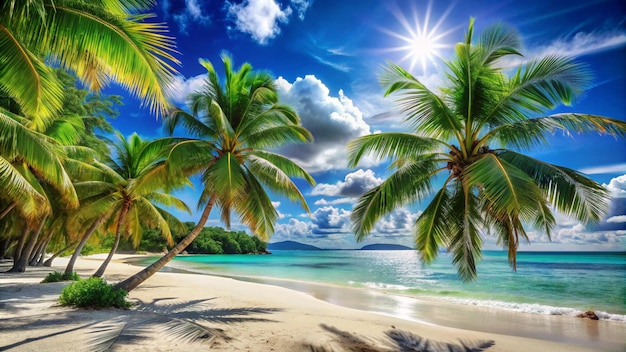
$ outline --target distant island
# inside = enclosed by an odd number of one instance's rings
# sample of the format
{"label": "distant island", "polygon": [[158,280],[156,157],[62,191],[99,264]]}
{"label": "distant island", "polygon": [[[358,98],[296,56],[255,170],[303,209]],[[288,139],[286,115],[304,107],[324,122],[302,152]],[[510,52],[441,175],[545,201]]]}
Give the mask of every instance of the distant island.
{"label": "distant island", "polygon": [[321,248],[314,246],[293,241],[283,241],[281,242],[271,243],[267,244],[267,249],[270,250],[322,250]]}
{"label": "distant island", "polygon": [[362,247],[361,250],[411,250],[414,249],[407,246],[395,244],[371,244]]}

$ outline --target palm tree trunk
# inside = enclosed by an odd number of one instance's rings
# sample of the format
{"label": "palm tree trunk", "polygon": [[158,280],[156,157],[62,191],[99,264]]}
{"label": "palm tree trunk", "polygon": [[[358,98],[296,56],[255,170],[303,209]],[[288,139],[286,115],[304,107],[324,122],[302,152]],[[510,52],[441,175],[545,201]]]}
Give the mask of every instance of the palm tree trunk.
{"label": "palm tree trunk", "polygon": [[106,216],[102,216],[96,220],[89,228],[83,236],[81,240],[77,246],[72,256],[69,261],[65,270],[65,274],[70,275],[72,274],[75,263],[78,257],[84,246],[89,238],[101,224],[105,217]]}
{"label": "palm tree trunk", "polygon": [[29,262],[28,266],[36,266],[38,261],[41,256],[43,251],[45,251],[45,246],[47,246],[48,240],[50,236],[51,232],[50,230],[48,235],[41,236],[39,237],[37,243],[30,256]]}
{"label": "palm tree trunk", "polygon": [[34,258],[34,264],[31,264],[31,266],[42,266],[44,261],[47,247],[52,237],[52,232],[50,232],[50,235],[45,239],[41,245],[39,250]]}
{"label": "palm tree trunk", "polygon": [[126,200],[120,212],[116,229],[116,236],[112,248],[109,253],[106,259],[92,276],[93,277],[102,277],[106,269],[117,249],[120,241],[123,223],[131,205],[130,201]]}
{"label": "palm tree trunk", "polygon": [[52,261],[62,253],[70,248],[76,244],[75,242],[72,243],[68,244],[67,246],[60,250],[55,253],[43,263],[43,266],[47,267],[51,267]]}
{"label": "palm tree trunk", "polygon": [[19,259],[21,255],[24,246],[28,237],[29,229],[25,224],[20,237],[20,238],[15,248],[14,247],[13,260],[15,264]]}
{"label": "palm tree trunk", "polygon": [[5,239],[0,240],[0,260],[4,259],[6,254],[7,248],[8,250],[12,241],[10,237],[8,237]]}
{"label": "palm tree trunk", "polygon": [[24,248],[18,260],[14,262],[13,267],[8,272],[25,272],[31,254],[37,242],[37,240],[43,228],[47,218],[46,215],[42,220],[36,232],[31,235],[27,245]]}
{"label": "palm tree trunk", "polygon": [[16,203],[14,202],[12,203],[0,213],[0,219],[1,219],[5,216],[15,207]]}
{"label": "palm tree trunk", "polygon": [[157,272],[174,258],[178,254],[193,242],[193,241],[200,233],[208,219],[210,213],[215,202],[215,197],[211,197],[209,202],[205,208],[197,224],[188,235],[165,255],[154,263],[139,272],[115,285],[115,287],[129,292],[135,288]]}

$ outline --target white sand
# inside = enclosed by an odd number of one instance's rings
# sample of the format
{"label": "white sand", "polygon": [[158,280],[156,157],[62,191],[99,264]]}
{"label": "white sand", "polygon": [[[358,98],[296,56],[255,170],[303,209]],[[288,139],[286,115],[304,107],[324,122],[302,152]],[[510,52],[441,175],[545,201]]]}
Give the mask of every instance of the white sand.
{"label": "white sand", "polygon": [[[390,333],[400,343],[420,345],[420,351],[455,351],[448,343],[460,348],[462,343],[476,348],[482,346],[484,351],[626,351],[626,324],[603,321],[589,321],[570,325],[571,317],[543,316],[520,313],[508,313],[511,334],[472,331],[472,310],[459,309],[459,315],[442,316],[436,321],[454,321],[453,326],[468,326],[462,329],[405,320],[389,316],[336,306],[303,293],[276,286],[265,285],[206,275],[162,272],[156,274],[130,293],[129,299],[137,304],[132,309],[82,310],[57,306],[56,300],[66,283],[39,284],[43,277],[52,270],[63,271],[68,258],[58,258],[52,268],[29,268],[25,274],[0,273],[0,351],[92,351],[99,350],[126,351],[298,351],[396,351],[401,350],[385,332]],[[559,342],[539,338],[519,337],[516,329],[522,330],[534,321],[544,324],[554,331],[566,329],[579,329],[569,334],[585,336],[579,341],[566,340]],[[107,270],[106,279],[114,283],[141,269],[118,261],[125,256],[117,256]],[[82,277],[87,277],[95,271],[102,261],[99,257],[80,258],[75,269]],[[481,330],[489,329],[489,325],[482,321]],[[483,313],[477,317],[489,316]]]}

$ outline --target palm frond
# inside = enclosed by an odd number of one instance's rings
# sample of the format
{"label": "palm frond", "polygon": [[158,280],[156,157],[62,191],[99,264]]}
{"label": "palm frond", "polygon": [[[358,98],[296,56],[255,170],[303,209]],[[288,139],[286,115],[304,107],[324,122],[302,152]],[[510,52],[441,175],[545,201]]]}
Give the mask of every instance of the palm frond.
{"label": "palm frond", "polygon": [[348,158],[350,167],[355,167],[363,156],[369,153],[380,159],[391,158],[397,158],[399,159],[410,158],[415,155],[430,152],[440,147],[448,145],[446,143],[436,139],[418,136],[410,133],[391,132],[372,134],[359,137],[348,143]]}
{"label": "palm frond", "polygon": [[164,120],[164,128],[169,135],[173,134],[175,127],[180,126],[193,136],[200,137],[211,137],[216,136],[216,131],[210,126],[204,124],[204,123],[187,112],[180,109],[173,109]]}
{"label": "palm frond", "polygon": [[287,175],[293,177],[301,178],[311,185],[315,185],[315,181],[311,175],[305,170],[293,161],[290,159],[279,154],[263,150],[257,149],[252,152],[251,155],[261,158],[266,160],[275,166]]}
{"label": "palm frond", "polygon": [[271,190],[290,199],[299,201],[303,209],[308,212],[310,211],[306,201],[299,189],[282,169],[269,161],[267,159],[254,156],[249,156],[250,161],[247,166],[251,174],[267,187]]}
{"label": "palm frond", "polygon": [[268,241],[274,232],[274,224],[278,218],[278,214],[267,193],[257,179],[255,174],[245,173],[246,187],[246,194],[233,205],[240,217],[242,223],[246,225],[251,230],[253,234],[257,236],[263,240]]}
{"label": "palm frond", "polygon": [[495,212],[500,213],[510,214],[532,219],[531,215],[536,209],[537,203],[537,199],[542,199],[543,195],[540,189],[535,183],[533,179],[524,172],[505,160],[493,154],[486,154],[468,167],[465,171],[465,179],[470,187],[479,187],[482,197],[486,198]]}
{"label": "palm frond", "polygon": [[358,241],[363,240],[371,231],[378,220],[392,211],[399,206],[422,199],[430,193],[432,188],[431,183],[432,178],[440,169],[436,169],[437,161],[425,155],[422,160],[404,166],[392,174],[379,185],[368,191],[360,197],[352,212],[351,218],[353,230]]}
{"label": "palm frond", "polygon": [[310,132],[305,128],[301,126],[291,125],[286,126],[280,126],[272,127],[250,134],[246,136],[246,141],[252,148],[278,148],[287,144],[300,143],[304,143],[312,141],[313,138]]}
{"label": "palm frond", "polygon": [[454,228],[454,232],[449,235],[449,250],[452,254],[452,261],[456,268],[461,279],[466,282],[475,280],[477,276],[477,271],[476,267],[481,257],[482,237],[480,231],[484,223],[480,213],[479,200],[473,192],[469,189],[467,185],[460,185],[450,199],[451,211],[458,223]]}
{"label": "palm frond", "polygon": [[[0,22],[0,68],[0,88],[5,91],[16,100],[25,113],[33,118],[33,126],[39,131],[43,131],[50,121],[54,113],[61,108],[63,93],[62,86],[56,78],[55,72],[27,48],[29,47],[13,34],[13,28],[5,27],[6,23]],[[17,22],[22,19],[13,19]]]}
{"label": "palm frond", "polygon": [[527,174],[543,191],[549,202],[562,212],[575,217],[581,221],[586,222],[598,221],[607,213],[610,196],[608,191],[598,183],[571,169],[550,164],[512,151],[504,151],[499,154],[499,158],[513,165]]}
{"label": "palm frond", "polygon": [[432,200],[416,221],[414,228],[415,234],[415,248],[420,252],[420,260],[426,264],[430,264],[437,258],[440,248],[448,245],[450,240],[450,235],[456,232],[456,226],[459,221],[455,221],[455,214],[451,212],[450,199],[451,195],[447,189],[447,181],[442,188],[437,192]]}
{"label": "palm frond", "polygon": [[484,65],[490,65],[496,62],[503,57],[509,55],[522,55],[519,51],[521,48],[521,40],[519,34],[514,30],[500,23],[498,23],[483,30],[480,37],[477,47],[480,48],[480,52],[481,60]]}
{"label": "palm frond", "polygon": [[[165,113],[168,105],[166,89],[177,70],[171,65],[180,63],[174,56],[175,46],[173,38],[162,34],[168,30],[165,24],[145,22],[152,15],[138,14],[121,15],[107,12],[105,8],[93,4],[57,1],[53,4],[46,4],[47,16],[43,35],[33,28],[25,31],[25,41],[41,50],[49,50],[63,67],[77,68],[77,72],[88,72],[84,69],[85,61],[84,52],[98,59],[98,66],[110,72],[108,76],[113,78],[134,95],[144,99],[144,103],[155,113]],[[92,87],[102,86],[101,82],[93,82]],[[85,36],[76,36],[75,33],[85,33]]]}
{"label": "palm frond", "polygon": [[414,130],[419,131],[430,137],[446,140],[455,135],[458,140],[462,140],[461,136],[456,133],[463,128],[459,120],[440,97],[431,91],[423,84],[409,73],[396,64],[389,63],[381,77],[381,82],[386,89],[385,96],[398,92],[399,97],[396,101],[401,112],[406,115],[406,119],[411,125]]}

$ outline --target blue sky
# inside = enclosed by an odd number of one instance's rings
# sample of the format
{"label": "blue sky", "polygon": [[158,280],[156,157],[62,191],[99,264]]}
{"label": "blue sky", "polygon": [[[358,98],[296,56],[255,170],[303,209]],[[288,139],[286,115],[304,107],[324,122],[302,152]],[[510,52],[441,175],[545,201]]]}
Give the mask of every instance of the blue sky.
{"label": "blue sky", "polygon": [[[523,60],[554,53],[575,57],[588,65],[594,75],[594,85],[570,107],[561,107],[553,112],[577,111],[626,120],[626,6],[621,0],[587,1],[436,1],[236,0],[230,1],[160,0],[154,10],[159,19],[167,22],[177,42],[182,64],[172,99],[182,107],[185,95],[201,86],[205,71],[197,59],[206,58],[221,68],[220,53],[225,50],[232,54],[236,65],[249,61],[255,69],[269,70],[276,78],[282,101],[295,107],[304,124],[315,136],[314,144],[287,148],[284,152],[313,174],[318,184],[313,188],[301,183],[312,213],[307,214],[284,199],[277,198],[275,204],[281,218],[271,241],[294,240],[326,248],[356,248],[369,243],[397,243],[412,246],[411,226],[426,204],[413,204],[395,211],[377,224],[375,231],[366,241],[357,244],[351,232],[349,219],[352,206],[360,193],[382,181],[388,173],[386,164],[369,158],[356,168],[347,168],[345,144],[354,138],[374,132],[402,130],[401,118],[394,110],[392,100],[385,98],[377,79],[386,60],[398,63],[435,90],[441,79],[441,60],[451,57],[454,43],[461,41],[471,16],[476,19],[476,30],[498,22],[509,24],[520,32],[525,47]],[[521,250],[626,250],[626,144],[624,140],[592,135],[563,136],[554,135],[548,148],[533,150],[530,154],[543,160],[578,170],[608,187],[613,195],[611,211],[602,223],[588,227],[560,214],[551,244],[543,233],[531,232],[532,246],[522,246]],[[112,123],[126,135],[136,131],[146,139],[162,136],[160,122],[132,98],[126,97],[121,116]],[[198,190],[186,189],[177,194],[195,208]],[[416,40],[431,49],[417,52],[411,48]],[[497,249],[495,242],[487,236],[484,248]],[[215,213],[207,225],[222,226]],[[180,214],[181,219],[194,221],[197,216]],[[234,220],[232,229],[243,229]],[[119,93],[118,89],[112,88],[104,93]]]}

